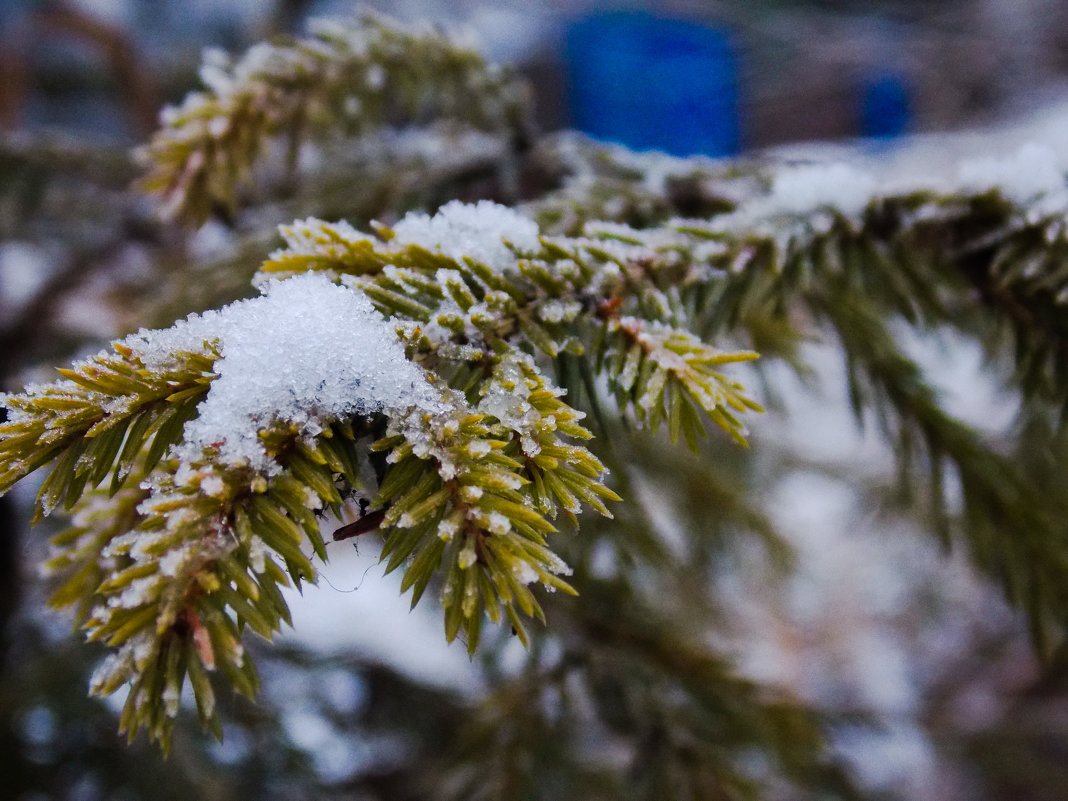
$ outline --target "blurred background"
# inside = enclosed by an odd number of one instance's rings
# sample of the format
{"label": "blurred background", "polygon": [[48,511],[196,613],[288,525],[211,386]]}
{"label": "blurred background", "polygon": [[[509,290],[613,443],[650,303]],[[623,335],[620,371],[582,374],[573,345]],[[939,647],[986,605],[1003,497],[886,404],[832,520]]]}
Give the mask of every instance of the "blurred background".
{"label": "blurred background", "polygon": [[[813,707],[857,722],[839,729],[834,745],[871,797],[949,801],[1068,798],[1068,707],[1063,680],[1039,675],[1021,619],[955,555],[941,552],[899,518],[887,523],[871,494],[893,461],[884,446],[854,430],[837,363],[814,344],[809,355],[820,380],[804,386],[783,374],[783,410],[756,439],[757,467],[774,526],[795,556],[789,575],[752,567],[744,546],[717,569],[715,640],[747,677],[783,686]],[[818,140],[888,160],[914,136],[1028,121],[1068,99],[1068,4],[1054,0],[766,0],[638,3],[401,0],[368,5],[405,20],[425,19],[468,31],[488,59],[514,65],[531,81],[541,130],[570,127],[639,149],[720,157]],[[424,605],[410,615],[394,581],[381,579],[372,546],[337,548],[322,586],[292,599],[296,630],[280,646],[262,650],[266,689],[262,704],[233,703],[224,744],[214,744],[189,726],[167,763],[141,742],[129,748],[115,733],[116,704],[85,698],[87,676],[99,654],[71,637],[67,620],[43,612],[46,591],[37,576],[51,522],[31,533],[24,527],[32,486],[0,500],[0,799],[82,801],[181,798],[434,798],[413,777],[416,765],[460,765],[479,740],[456,744],[454,734],[484,696],[528,658],[505,638],[481,662],[443,644],[437,611]],[[0,0],[0,390],[48,376],[38,365],[64,362],[140,325],[157,325],[249,293],[248,279],[274,240],[212,223],[190,238],[156,225],[145,202],[126,190],[137,173],[127,151],[155,130],[159,108],[195,88],[203,47],[239,50],[276,34],[300,32],[308,17],[350,14],[352,3],[326,0]],[[950,405],[967,421],[994,432],[1010,418],[976,351],[945,342],[915,344],[916,352],[938,367]],[[647,480],[635,486],[652,511],[642,523],[671,548],[682,548],[706,488]],[[771,443],[824,466],[792,472]]]}
{"label": "blurred background", "polygon": [[[957,129],[1020,113],[1063,89],[1068,63],[1068,8],[1055,0],[884,0],[775,0],[633,3],[551,0],[542,3],[400,0],[365,4],[401,19],[431,21],[472,31],[487,59],[518,66],[536,86],[538,116],[544,130],[573,127],[637,147],[688,153],[726,154],[787,142]],[[299,32],[307,17],[349,15],[356,5],[345,0],[237,0],[233,2],[138,0],[5,0],[0,6],[4,40],[1,120],[7,128],[63,128],[134,143],[153,128],[159,101],[178,99],[192,86],[203,46],[238,50],[279,32]],[[666,112],[688,110],[690,118],[667,127]]]}

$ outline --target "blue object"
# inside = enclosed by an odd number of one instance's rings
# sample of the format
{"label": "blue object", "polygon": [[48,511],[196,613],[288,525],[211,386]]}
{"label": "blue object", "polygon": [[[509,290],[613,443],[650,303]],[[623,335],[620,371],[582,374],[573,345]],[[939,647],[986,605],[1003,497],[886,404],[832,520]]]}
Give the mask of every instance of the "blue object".
{"label": "blue object", "polygon": [[880,71],[869,76],[862,87],[860,117],[862,135],[873,138],[893,138],[906,132],[911,118],[910,100],[908,86],[904,78],[894,72]]}
{"label": "blue object", "polygon": [[739,150],[738,77],[737,61],[726,30],[639,13],[616,13],[588,18],[578,23],[568,32],[567,47],[570,110],[574,127],[595,137],[619,142],[635,149],[657,149],[678,155],[730,155]]}

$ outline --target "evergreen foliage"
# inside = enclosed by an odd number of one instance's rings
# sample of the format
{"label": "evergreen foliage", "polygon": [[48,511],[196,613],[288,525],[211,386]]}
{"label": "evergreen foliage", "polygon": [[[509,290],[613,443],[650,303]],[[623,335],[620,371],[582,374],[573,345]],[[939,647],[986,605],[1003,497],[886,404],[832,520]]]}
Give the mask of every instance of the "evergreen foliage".
{"label": "evergreen foliage", "polygon": [[[60,372],[60,380],[2,397],[9,418],[0,425],[0,492],[51,464],[37,497],[37,519],[62,507],[73,524],[52,539],[53,605],[72,608],[88,636],[113,650],[93,677],[92,692],[107,695],[129,684],[121,728],[169,744],[187,679],[201,720],[221,737],[219,678],[243,695],[255,696],[259,682],[244,631],[270,639],[291,619],[281,588],[316,581],[331,522],[334,540],[379,533],[386,572],[401,570],[414,607],[432,588],[440,597],[446,638],[478,648],[486,617],[539,650],[523,619],[560,616],[563,658],[502,686],[497,705],[468,722],[457,753],[478,752],[489,773],[448,772],[446,798],[543,797],[533,772],[517,775],[509,753],[522,739],[567,742],[588,719],[569,705],[554,723],[542,708],[548,693],[569,700],[583,682],[601,725],[632,745],[648,798],[758,798],[771,780],[823,789],[824,797],[855,798],[858,792],[825,749],[828,721],[734,673],[726,659],[694,642],[655,598],[685,599],[706,564],[672,566],[672,586],[596,576],[583,542],[611,538],[635,565],[645,558],[673,561],[646,536],[623,455],[628,440],[660,431],[700,453],[708,425],[745,446],[749,413],[763,411],[740,377],[763,378],[757,353],[804,371],[799,344],[818,335],[836,342],[846,360],[850,399],[860,424],[875,422],[899,455],[902,488],[923,499],[932,531],[948,546],[958,544],[1027,612],[1041,653],[1060,647],[1068,620],[1068,500],[1050,487],[1066,463],[1061,418],[1068,402],[1068,226],[1054,193],[936,187],[883,192],[853,174],[812,170],[800,201],[783,190],[783,169],[761,163],[672,160],[632,154],[569,134],[532,142],[523,85],[438,32],[404,30],[387,20],[367,17],[354,26],[320,25],[307,40],[258,47],[233,63],[212,55],[203,75],[208,88],[165,116],[164,127],[143,151],[150,167],[141,185],[158,196],[164,212],[194,224],[250,206],[280,160],[289,186],[318,181],[309,163],[347,142],[390,144],[394,125],[459,125],[505,138],[495,172],[515,201],[517,157],[556,177],[555,185],[514,205],[449,203],[432,216],[413,214],[367,231],[310,217],[280,228],[284,245],[265,257],[254,280],[268,298],[282,284],[366,304],[367,314],[331,322],[388,338],[404,359],[367,368],[413,372],[409,391],[382,396],[350,376],[337,378],[350,401],[293,394],[300,411],[249,409],[255,446],[234,446],[241,431],[206,440],[195,427],[224,381],[230,320],[265,299],[253,299],[160,331],[141,331]],[[901,329],[952,330],[981,343],[1019,399],[1021,423],[1012,441],[997,442],[948,414],[924,370],[900,344]],[[722,536],[755,531],[773,553],[781,545],[766,517],[705,463]],[[577,766],[567,780],[601,798],[614,780]],[[590,521],[574,542],[557,533],[561,523],[576,527],[585,508],[612,522]],[[773,763],[764,772],[744,766],[746,750],[756,748]]]}
{"label": "evergreen foliage", "polygon": [[368,14],[357,27],[318,20],[309,38],[284,44],[259,44],[234,63],[221,51],[211,51],[200,73],[208,91],[191,94],[181,106],[165,112],[165,126],[146,147],[142,155],[151,166],[141,186],[162,196],[166,213],[201,224],[213,210],[235,211],[237,194],[272,143],[284,145],[287,169],[295,171],[302,141],[311,133],[322,139],[332,132],[351,138],[392,125],[454,119],[474,128],[522,140],[529,134],[528,101],[525,85],[444,34],[427,28],[406,29]]}

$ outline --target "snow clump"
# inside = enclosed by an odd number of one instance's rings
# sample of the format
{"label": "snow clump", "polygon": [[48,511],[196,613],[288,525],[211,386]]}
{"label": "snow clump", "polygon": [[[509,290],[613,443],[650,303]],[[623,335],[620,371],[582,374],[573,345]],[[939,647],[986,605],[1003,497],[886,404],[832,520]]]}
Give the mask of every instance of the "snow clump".
{"label": "snow clump", "polygon": [[395,237],[392,241],[396,246],[416,245],[449,257],[462,263],[465,256],[481,262],[498,272],[512,272],[517,258],[506,242],[520,251],[540,251],[539,229],[534,221],[505,206],[488,201],[481,201],[476,204],[466,204],[460,201],[451,201],[440,208],[433,217],[420,213],[409,213],[393,227]]}
{"label": "snow clump", "polygon": [[307,436],[317,435],[330,420],[354,415],[416,407],[432,413],[440,409],[439,393],[431,387],[421,369],[407,359],[396,333],[364,295],[316,273],[306,273],[281,281],[270,281],[262,287],[263,297],[233,303],[220,310],[192,316],[165,331],[142,331],[124,341],[150,366],[164,367],[176,351],[202,351],[205,342],[216,341],[221,358],[213,366],[218,375],[198,410],[198,416],[185,425],[183,445],[176,452],[184,460],[199,461],[204,447],[218,448],[221,460],[234,465],[246,462],[256,469],[271,472],[274,468],[260,442],[257,431],[279,420],[294,424]]}

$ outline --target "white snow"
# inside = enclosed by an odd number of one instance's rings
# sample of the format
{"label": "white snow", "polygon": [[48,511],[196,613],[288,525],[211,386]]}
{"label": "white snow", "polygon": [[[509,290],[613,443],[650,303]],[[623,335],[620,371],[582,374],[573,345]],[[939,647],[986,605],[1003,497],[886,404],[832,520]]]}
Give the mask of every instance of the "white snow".
{"label": "white snow", "polygon": [[959,170],[962,187],[973,191],[997,188],[1009,199],[1021,204],[1029,202],[1040,196],[1065,191],[1065,156],[1057,153],[1050,145],[1029,142],[1007,158],[976,158],[962,161]]}
{"label": "white snow", "polygon": [[[541,447],[538,437],[544,422],[541,416],[528,400],[532,389],[538,388],[528,381],[523,369],[524,364],[532,367],[532,361],[529,356],[520,352],[510,353],[510,359],[501,361],[496,367],[491,381],[485,383],[481,389],[482,397],[478,405],[478,412],[495,418],[508,428],[520,435],[521,449],[526,456],[533,458],[540,453]],[[545,388],[563,394],[546,382]]]}
{"label": "white snow", "polygon": [[56,271],[55,259],[51,258],[44,248],[29,241],[10,241],[0,244],[0,316],[0,326],[7,322],[3,317],[13,317],[22,312],[25,306],[35,299]]}
{"label": "white snow", "polygon": [[335,284],[320,274],[308,273],[264,285],[264,297],[236,302],[217,312],[195,315],[165,331],[142,331],[124,341],[150,366],[166,365],[178,350],[200,351],[204,341],[216,341],[221,357],[215,364],[216,378],[195,419],[187,424],[179,457],[198,462],[203,447],[218,446],[221,460],[233,464],[245,462],[260,470],[270,470],[269,460],[259,441],[258,430],[276,421],[291,421],[305,434],[316,435],[326,421],[343,416],[417,407],[429,411],[437,410],[438,396],[418,367],[407,360],[394,330],[359,292]]}
{"label": "white snow", "polygon": [[854,218],[860,215],[876,195],[880,187],[874,175],[867,171],[843,162],[779,167],[774,171],[770,191],[741,204],[736,211],[714,220],[714,227],[732,231],[744,231],[770,223],[778,227],[780,218],[789,217],[808,220],[822,212],[834,211],[844,216]]}
{"label": "white snow", "polygon": [[380,660],[416,680],[469,693],[478,689],[483,679],[478,661],[470,660],[462,643],[447,644],[441,633],[441,610],[425,601],[411,609],[410,597],[400,592],[401,570],[384,577],[375,543],[360,538],[359,548],[330,542],[330,561],[321,568],[321,581],[316,585],[305,585],[300,590],[290,587],[282,589],[293,616],[293,628],[283,630],[278,637],[281,642],[311,647],[322,653],[344,653],[350,650],[358,651],[370,660]]}
{"label": "white snow", "polygon": [[581,303],[574,301],[564,301],[552,299],[544,302],[538,311],[539,315],[543,321],[550,323],[571,322],[581,313],[582,309]]}
{"label": "white snow", "polygon": [[460,261],[467,257],[480,261],[498,272],[506,272],[514,269],[516,257],[506,242],[521,251],[540,251],[538,226],[534,221],[505,206],[488,201],[481,201],[476,204],[466,204],[459,201],[451,201],[440,208],[433,217],[420,213],[409,213],[393,227],[395,238],[392,242],[399,246],[414,244]]}
{"label": "white snow", "polygon": [[525,585],[531,584],[537,582],[539,578],[538,574],[530,564],[522,560],[516,560],[512,566],[512,572],[518,582]]}
{"label": "white snow", "polygon": [[[1001,124],[986,129],[951,133],[935,133],[905,137],[888,149],[867,147],[864,142],[838,144],[818,143],[800,143],[777,148],[765,155],[775,164],[784,165],[801,160],[823,164],[846,163],[875,177],[881,195],[892,195],[927,189],[948,194],[963,191],[984,191],[997,188],[1011,201],[1030,204],[1044,194],[1039,210],[1046,211],[1068,208],[1068,194],[1064,190],[1064,177],[1068,169],[1068,102],[1062,98],[1029,115],[1015,115]],[[790,168],[775,165],[774,170]]]}
{"label": "white snow", "polygon": [[773,211],[798,215],[806,215],[825,207],[832,207],[847,216],[855,216],[862,212],[871,200],[878,186],[874,176],[865,171],[844,163],[835,163],[826,165],[806,165],[784,170],[775,176],[771,195],[765,201]]}

